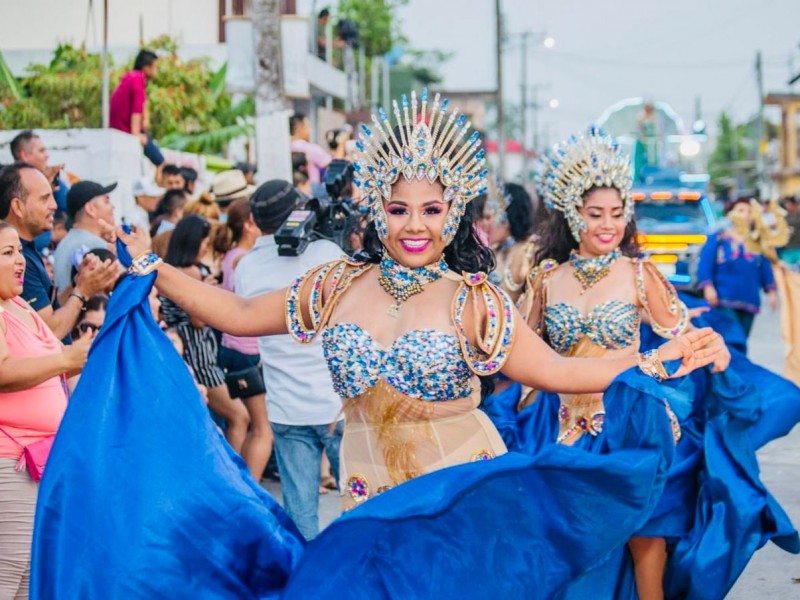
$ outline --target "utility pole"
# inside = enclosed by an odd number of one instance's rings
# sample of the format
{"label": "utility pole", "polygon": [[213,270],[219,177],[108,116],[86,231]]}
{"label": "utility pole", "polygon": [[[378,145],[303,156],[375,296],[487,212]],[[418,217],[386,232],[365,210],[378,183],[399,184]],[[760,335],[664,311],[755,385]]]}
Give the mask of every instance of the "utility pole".
{"label": "utility pole", "polygon": [[524,187],[528,183],[529,166],[527,142],[527,114],[528,110],[527,91],[527,71],[528,39],[531,34],[530,30],[521,34],[521,133],[522,167],[521,182]]}
{"label": "utility pole", "polygon": [[766,185],[765,178],[765,160],[766,146],[764,122],[764,93],[763,74],[762,55],[760,49],[756,55],[756,71],[759,107],[758,115],[757,132],[758,137],[756,162],[757,166],[757,186],[760,192],[765,192]]}
{"label": "utility pole", "polygon": [[287,104],[283,92],[281,37],[281,0],[252,0],[252,16],[256,67],[255,76],[257,170],[261,181],[273,179],[282,179],[291,182],[291,159]]}
{"label": "utility pole", "polygon": [[103,37],[102,56],[101,109],[102,129],[109,129],[110,117],[109,74],[108,61],[108,0],[103,0]]}
{"label": "utility pole", "polygon": [[496,42],[495,54],[496,64],[496,97],[497,123],[498,131],[497,135],[498,149],[498,163],[500,178],[505,179],[505,135],[504,128],[505,124],[503,102],[503,78],[502,63],[503,43],[504,39],[503,32],[503,20],[501,6],[501,0],[495,0],[495,8]]}

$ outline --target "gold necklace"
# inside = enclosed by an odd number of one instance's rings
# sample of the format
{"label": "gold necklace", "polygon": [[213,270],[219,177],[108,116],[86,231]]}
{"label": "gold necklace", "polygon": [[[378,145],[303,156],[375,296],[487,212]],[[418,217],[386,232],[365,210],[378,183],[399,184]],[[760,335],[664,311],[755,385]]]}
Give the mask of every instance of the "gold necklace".
{"label": "gold necklace", "polygon": [[609,274],[611,266],[621,255],[620,249],[618,248],[609,253],[598,257],[582,258],[574,249],[570,254],[569,261],[573,268],[575,276],[582,288],[581,295]]}
{"label": "gold necklace", "polygon": [[401,265],[391,258],[386,257],[381,260],[379,282],[382,288],[396,300],[387,310],[390,316],[398,318],[401,304],[414,295],[422,292],[425,286],[441,278],[449,269],[443,256],[436,263],[416,268],[408,268]]}

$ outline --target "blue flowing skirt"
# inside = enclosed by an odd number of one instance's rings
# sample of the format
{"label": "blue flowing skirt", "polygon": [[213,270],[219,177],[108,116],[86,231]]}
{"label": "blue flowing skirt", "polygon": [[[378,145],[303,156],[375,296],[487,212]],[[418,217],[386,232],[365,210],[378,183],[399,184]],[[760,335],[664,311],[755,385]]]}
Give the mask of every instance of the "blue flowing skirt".
{"label": "blue flowing skirt", "polygon": [[83,376],[65,414],[40,487],[33,543],[31,597],[35,599],[270,598],[343,598],[496,597],[553,598],[584,571],[604,562],[646,520],[655,490],[664,477],[666,460],[649,452],[623,449],[610,456],[586,457],[577,449],[553,445],[532,456],[510,453],[493,460],[442,469],[393,488],[346,513],[307,545],[282,508],[261,488],[212,423],[186,367],[150,313],[147,298],[155,276],[124,279],[111,299],[103,328],[93,346]]}

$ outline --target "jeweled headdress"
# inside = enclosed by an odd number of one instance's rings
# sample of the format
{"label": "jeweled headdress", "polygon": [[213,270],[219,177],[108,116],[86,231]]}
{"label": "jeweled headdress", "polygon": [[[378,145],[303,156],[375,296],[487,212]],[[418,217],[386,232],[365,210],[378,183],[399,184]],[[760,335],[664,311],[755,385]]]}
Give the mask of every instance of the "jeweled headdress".
{"label": "jeweled headdress", "polygon": [[487,197],[485,206],[485,210],[492,214],[496,224],[500,224],[507,223],[508,219],[506,211],[511,201],[511,197],[502,181],[497,173],[487,178]]}
{"label": "jeweled headdress", "polygon": [[428,93],[424,89],[418,102],[415,91],[411,93],[411,101],[403,94],[400,105],[393,101],[393,111],[396,122],[394,128],[383,108],[372,116],[373,129],[364,124],[357,145],[354,182],[363,189],[369,206],[369,217],[375,223],[378,234],[382,239],[389,235],[383,202],[391,200],[391,188],[401,175],[409,182],[415,179],[432,183],[438,180],[444,188],[444,199],[450,205],[442,235],[446,243],[452,241],[468,203],[485,190],[485,182],[488,172],[485,168],[485,151],[480,148],[482,142],[476,130],[462,143],[472,124],[456,109],[448,113],[448,100],[441,101],[438,93],[428,111]]}
{"label": "jeweled headdress", "polygon": [[558,210],[564,214],[574,238],[580,242],[581,233],[588,227],[578,211],[583,205],[583,196],[591,187],[613,187],[618,190],[623,201],[625,223],[630,222],[634,213],[634,204],[632,196],[632,170],[629,158],[623,154],[617,143],[600,129],[593,126],[583,135],[573,135],[566,142],[555,146],[544,155],[538,177],[538,187],[547,207]]}

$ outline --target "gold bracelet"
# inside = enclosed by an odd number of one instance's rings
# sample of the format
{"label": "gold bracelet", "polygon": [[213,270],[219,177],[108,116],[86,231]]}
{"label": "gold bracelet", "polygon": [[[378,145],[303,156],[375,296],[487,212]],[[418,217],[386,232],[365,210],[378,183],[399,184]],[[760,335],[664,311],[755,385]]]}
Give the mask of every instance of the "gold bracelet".
{"label": "gold bracelet", "polygon": [[651,377],[659,382],[669,378],[669,375],[664,367],[662,362],[659,357],[658,349],[654,349],[638,354],[638,367],[644,374]]}

